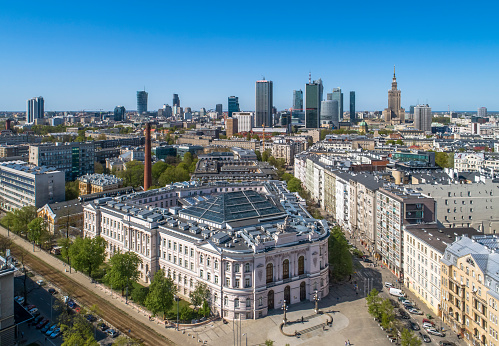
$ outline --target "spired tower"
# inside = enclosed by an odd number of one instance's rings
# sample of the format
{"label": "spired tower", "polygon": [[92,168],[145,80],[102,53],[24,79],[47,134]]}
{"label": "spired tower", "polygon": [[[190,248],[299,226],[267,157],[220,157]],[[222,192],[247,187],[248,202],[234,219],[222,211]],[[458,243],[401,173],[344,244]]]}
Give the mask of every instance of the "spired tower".
{"label": "spired tower", "polygon": [[392,89],[388,91],[388,107],[383,112],[383,116],[386,123],[397,124],[401,124],[405,122],[405,110],[401,106],[401,91],[397,89],[397,84],[395,72],[395,65],[394,67],[394,71],[392,83]]}

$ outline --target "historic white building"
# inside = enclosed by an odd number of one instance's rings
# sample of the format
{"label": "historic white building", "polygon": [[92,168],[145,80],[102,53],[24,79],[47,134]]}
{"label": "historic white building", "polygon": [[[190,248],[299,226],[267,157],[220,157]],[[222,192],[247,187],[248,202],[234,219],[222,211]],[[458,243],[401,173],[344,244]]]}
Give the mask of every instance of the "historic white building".
{"label": "historic white building", "polygon": [[[252,319],[266,316],[269,310],[280,308],[285,301],[290,304],[312,299],[316,290],[320,297],[328,295],[328,246],[329,229],[326,222],[314,219],[308,214],[294,194],[289,193],[282,182],[267,182],[258,184],[219,184],[165,188],[114,199],[108,198],[97,200],[84,205],[85,222],[84,228],[86,236],[101,236],[108,241],[108,254],[112,255],[116,251],[134,251],[142,257],[141,278],[147,284],[160,267],[177,284],[179,294],[187,297],[197,282],[205,282],[210,289],[212,310],[229,319],[237,318]],[[160,208],[163,195],[166,207]]]}

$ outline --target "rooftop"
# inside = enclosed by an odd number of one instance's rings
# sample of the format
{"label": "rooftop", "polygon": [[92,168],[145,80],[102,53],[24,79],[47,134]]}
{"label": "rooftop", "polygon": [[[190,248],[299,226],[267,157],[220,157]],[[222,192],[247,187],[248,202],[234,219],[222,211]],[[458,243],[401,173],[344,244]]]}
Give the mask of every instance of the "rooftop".
{"label": "rooftop", "polygon": [[32,165],[26,162],[19,160],[15,160],[17,161],[10,161],[2,162],[0,163],[0,167],[3,167],[23,172],[30,174],[43,174],[47,173],[58,172],[55,168],[51,167],[44,166],[40,166]]}

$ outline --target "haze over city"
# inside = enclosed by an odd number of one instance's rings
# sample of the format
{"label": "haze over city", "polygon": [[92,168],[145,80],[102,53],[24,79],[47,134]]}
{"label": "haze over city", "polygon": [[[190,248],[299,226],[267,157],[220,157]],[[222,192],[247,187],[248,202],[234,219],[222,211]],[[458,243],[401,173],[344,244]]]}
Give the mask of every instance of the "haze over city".
{"label": "haze over city", "polygon": [[130,1],[108,4],[92,1],[79,4],[60,2],[43,3],[28,1],[3,3],[0,15],[3,29],[0,33],[3,53],[0,58],[3,68],[0,104],[0,111],[22,111],[28,98],[43,94],[46,110],[111,110],[119,103],[130,109],[136,109],[136,91],[145,88],[149,93],[149,108],[156,109],[171,101],[172,93],[180,94],[183,104],[194,108],[213,108],[217,102],[225,105],[228,95],[238,95],[242,110],[255,110],[255,81],[263,77],[274,82],[274,104],[278,110],[292,107],[292,90],[303,89],[311,71],[313,79],[322,78],[325,93],[339,86],[345,91],[356,90],[357,110],[381,110],[386,107],[386,93],[390,86],[393,65],[397,65],[397,75],[403,107],[420,103],[429,103],[434,110],[475,110],[482,105],[493,111],[499,108],[493,77],[498,75],[497,55],[498,51],[497,32],[493,15],[497,9],[497,3],[487,3],[487,9],[481,6],[462,6],[423,1],[414,6],[395,1],[342,3],[323,2],[310,7],[301,2],[256,2],[250,5],[228,2],[167,2],[150,1],[139,5]]}

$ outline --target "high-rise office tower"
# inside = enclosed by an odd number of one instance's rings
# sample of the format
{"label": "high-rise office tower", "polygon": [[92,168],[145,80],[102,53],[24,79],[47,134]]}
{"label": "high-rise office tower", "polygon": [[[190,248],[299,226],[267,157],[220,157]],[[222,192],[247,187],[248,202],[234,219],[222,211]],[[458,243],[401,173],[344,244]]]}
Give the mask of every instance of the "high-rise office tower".
{"label": "high-rise office tower", "polygon": [[36,118],[37,119],[42,119],[44,116],[44,101],[43,97],[39,96],[41,97],[35,97],[31,99],[27,100],[26,118],[26,122],[29,123],[34,123]]}
{"label": "high-rise office tower", "polygon": [[341,120],[343,117],[343,93],[341,92],[341,88],[333,88],[333,92],[327,94],[327,98],[328,100],[337,101],[338,103],[338,109],[339,119]]}
{"label": "high-rise office tower", "polygon": [[487,117],[487,108],[485,107],[481,107],[479,108],[478,109],[477,116],[480,117]]}
{"label": "high-rise office tower", "polygon": [[229,98],[228,96],[228,117],[232,117],[232,114],[235,112],[240,112],[238,97],[234,96],[230,96]]}
{"label": "high-rise office tower", "polygon": [[305,105],[305,128],[320,128],[320,120],[319,118],[321,110],[321,103],[323,95],[323,87],[321,79],[312,82],[309,76],[309,82],[306,86]]}
{"label": "high-rise office tower", "polygon": [[172,106],[175,107],[175,106],[180,107],[180,100],[178,94],[173,94],[173,99]]}
{"label": "high-rise office tower", "polygon": [[421,130],[427,132],[431,132],[432,114],[431,107],[429,107],[427,103],[426,105],[417,105],[414,109],[414,127],[419,130]]}
{"label": "high-rise office tower", "polygon": [[255,88],[255,100],[256,98],[255,107],[255,126],[260,128],[263,124],[266,127],[272,127],[273,123],[272,122],[273,93],[273,81],[263,80],[256,81]]}
{"label": "high-rise office tower", "polygon": [[137,111],[140,115],[141,114],[147,111],[148,93],[144,90],[145,91],[137,91]]}
{"label": "high-rise office tower", "polygon": [[400,124],[405,122],[405,110],[401,106],[401,91],[397,89],[397,83],[395,73],[395,65],[394,68],[394,73],[392,83],[392,89],[388,91],[388,107],[383,112],[383,116],[386,123],[390,123],[394,124],[398,123]]}
{"label": "high-rise office tower", "polygon": [[[337,107],[337,102],[330,100],[324,100],[321,102],[320,117],[320,125],[330,126],[333,125],[333,111],[334,113],[333,107]],[[336,109],[336,113],[337,115],[337,111]]]}
{"label": "high-rise office tower", "polygon": [[123,118],[124,120],[126,110],[124,106],[116,106],[114,110],[114,121],[123,121]]}
{"label": "high-rise office tower", "polygon": [[293,111],[303,111],[303,91],[301,90],[294,90],[293,93]]}
{"label": "high-rise office tower", "polygon": [[350,91],[350,122],[352,123],[356,123],[357,118],[356,120],[355,102],[355,91]]}
{"label": "high-rise office tower", "polygon": [[217,114],[220,115],[223,113],[223,105],[221,104],[216,104],[216,108],[215,109]]}

